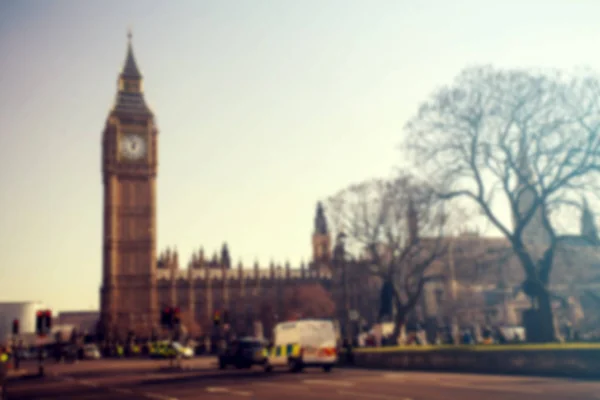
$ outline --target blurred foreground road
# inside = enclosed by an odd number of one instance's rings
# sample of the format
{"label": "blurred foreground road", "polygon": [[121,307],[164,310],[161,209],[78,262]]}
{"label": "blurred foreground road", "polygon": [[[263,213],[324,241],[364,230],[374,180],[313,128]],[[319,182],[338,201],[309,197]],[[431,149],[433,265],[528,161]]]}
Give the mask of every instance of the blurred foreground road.
{"label": "blurred foreground road", "polygon": [[[214,400],[236,399],[295,400],[299,399],[316,400],[473,400],[483,399],[488,400],[600,400],[600,382],[591,382],[560,379],[415,372],[393,372],[351,369],[338,369],[328,374],[318,369],[311,369],[295,375],[284,371],[265,374],[261,369],[217,371],[212,359],[197,359],[184,362],[188,370],[174,371],[167,369],[168,361],[134,360],[109,360],[81,362],[77,364],[48,365],[46,378],[24,378],[11,381],[8,387],[8,400],[60,400],[112,399],[119,400],[187,400],[191,399]],[[36,366],[24,366],[33,372]]]}

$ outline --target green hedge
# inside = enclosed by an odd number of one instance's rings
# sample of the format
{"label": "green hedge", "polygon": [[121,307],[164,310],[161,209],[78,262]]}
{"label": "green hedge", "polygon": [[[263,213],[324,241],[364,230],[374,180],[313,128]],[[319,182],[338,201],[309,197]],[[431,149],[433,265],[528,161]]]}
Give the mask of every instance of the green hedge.
{"label": "green hedge", "polygon": [[500,344],[478,345],[410,345],[398,346],[370,347],[354,348],[353,351],[359,353],[403,352],[411,351],[420,352],[443,351],[454,351],[458,350],[463,351],[519,351],[542,350],[548,350],[552,351],[561,350],[600,350],[600,343],[560,343],[532,344],[524,343],[522,344]]}

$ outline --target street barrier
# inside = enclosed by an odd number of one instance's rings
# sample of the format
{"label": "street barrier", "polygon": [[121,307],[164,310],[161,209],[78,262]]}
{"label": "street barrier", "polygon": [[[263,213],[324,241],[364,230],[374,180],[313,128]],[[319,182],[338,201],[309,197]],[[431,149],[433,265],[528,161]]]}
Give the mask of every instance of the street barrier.
{"label": "street barrier", "polygon": [[525,344],[503,345],[425,346],[414,346],[363,348],[354,349],[351,354],[344,352],[340,355],[341,366],[402,370],[420,370],[500,374],[515,374],[595,379],[600,379],[600,344],[592,343],[570,343],[568,344]]}

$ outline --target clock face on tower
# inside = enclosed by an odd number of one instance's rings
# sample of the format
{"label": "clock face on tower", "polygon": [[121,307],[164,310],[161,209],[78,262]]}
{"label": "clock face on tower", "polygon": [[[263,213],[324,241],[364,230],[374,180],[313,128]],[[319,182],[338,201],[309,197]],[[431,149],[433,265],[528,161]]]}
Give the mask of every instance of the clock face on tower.
{"label": "clock face on tower", "polygon": [[126,134],[121,137],[120,141],[119,146],[120,155],[126,160],[133,161],[138,161],[142,159],[146,156],[147,148],[146,141],[143,135],[135,134]]}

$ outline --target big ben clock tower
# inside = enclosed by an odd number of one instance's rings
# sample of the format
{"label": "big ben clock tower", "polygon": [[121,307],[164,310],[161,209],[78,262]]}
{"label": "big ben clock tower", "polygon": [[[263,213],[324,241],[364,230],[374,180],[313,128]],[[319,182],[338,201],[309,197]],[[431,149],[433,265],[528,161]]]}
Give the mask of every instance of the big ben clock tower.
{"label": "big ben clock tower", "polygon": [[129,32],[126,60],[118,79],[118,90],[115,103],[108,116],[102,137],[102,170],[104,193],[103,262],[103,278],[101,292],[101,324],[106,333],[121,334],[131,330],[143,335],[149,333],[157,321],[158,313],[156,282],[156,187],[157,165],[157,131],[153,114],[145,103],[142,87],[142,76],[135,61]]}

